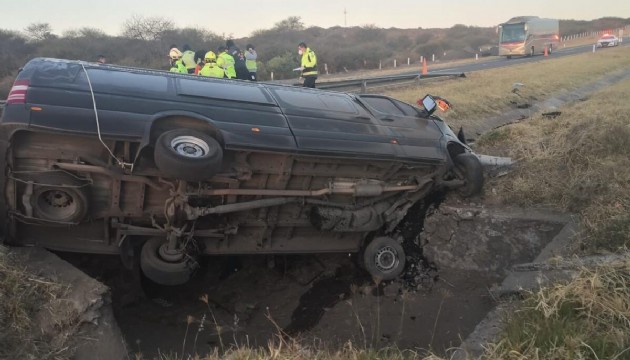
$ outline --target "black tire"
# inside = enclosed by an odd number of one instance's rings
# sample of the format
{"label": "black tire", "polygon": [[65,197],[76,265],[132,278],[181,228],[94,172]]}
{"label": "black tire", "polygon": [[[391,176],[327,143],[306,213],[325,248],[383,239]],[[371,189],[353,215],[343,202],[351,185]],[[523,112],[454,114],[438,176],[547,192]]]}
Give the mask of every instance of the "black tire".
{"label": "black tire", "polygon": [[208,135],[199,131],[190,129],[178,129],[165,132],[158,138],[155,144],[154,159],[156,165],[161,172],[166,177],[191,181],[201,181],[210,178],[220,171],[223,157],[223,152],[220,144],[215,139]]}
{"label": "black tire", "polygon": [[186,255],[182,260],[175,262],[171,262],[164,260],[159,253],[160,246],[166,246],[166,241],[164,238],[154,237],[145,242],[142,248],[140,258],[140,267],[147,278],[158,284],[171,286],[184,284],[189,281],[194,269],[190,259]]}
{"label": "black tire", "polygon": [[363,252],[363,265],[374,279],[384,280],[391,280],[397,277],[403,272],[405,265],[405,254],[401,244],[389,237],[379,237],[372,240],[365,248]]}
{"label": "black tire", "polygon": [[480,193],[483,187],[484,179],[482,166],[479,160],[475,155],[468,153],[463,153],[456,156],[453,160],[459,176],[465,181],[465,185],[459,188],[458,190],[461,195],[465,197],[469,197]]}
{"label": "black tire", "polygon": [[78,223],[84,219],[88,212],[88,190],[86,186],[70,175],[59,172],[47,172],[38,175],[33,179],[34,185],[33,192],[30,203],[33,210],[33,216],[40,219],[56,222],[71,223]]}
{"label": "black tire", "polygon": [[530,50],[530,52],[529,56],[532,57],[535,55],[535,50],[533,46],[532,46]]}

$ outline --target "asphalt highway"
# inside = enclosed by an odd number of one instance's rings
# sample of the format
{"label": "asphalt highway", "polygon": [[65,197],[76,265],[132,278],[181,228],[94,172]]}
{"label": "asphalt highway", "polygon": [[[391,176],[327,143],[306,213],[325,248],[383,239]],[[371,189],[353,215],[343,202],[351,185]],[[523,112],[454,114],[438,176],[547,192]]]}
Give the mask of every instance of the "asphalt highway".
{"label": "asphalt highway", "polygon": [[[430,65],[428,71],[431,74],[448,73],[463,73],[489,69],[505,67],[520,64],[542,61],[551,58],[557,58],[579,54],[593,51],[593,46],[591,43],[590,45],[586,45],[568,48],[560,48],[556,50],[546,58],[542,54],[531,57],[512,57],[512,59],[508,59],[505,57],[498,57],[494,60],[457,65],[451,67],[432,70]],[[622,43],[618,46],[630,46],[630,37],[624,37]],[[596,51],[606,51],[609,49],[603,48],[597,48]]]}

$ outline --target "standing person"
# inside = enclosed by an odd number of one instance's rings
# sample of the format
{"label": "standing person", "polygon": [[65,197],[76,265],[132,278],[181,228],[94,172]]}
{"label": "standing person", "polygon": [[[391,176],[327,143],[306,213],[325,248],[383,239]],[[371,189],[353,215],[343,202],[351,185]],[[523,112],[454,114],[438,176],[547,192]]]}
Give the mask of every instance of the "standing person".
{"label": "standing person", "polygon": [[99,55],[97,59],[97,63],[102,64],[106,64],[106,59],[104,55]]}
{"label": "standing person", "polygon": [[195,60],[195,53],[190,47],[188,44],[185,44],[183,48],[182,59],[183,64],[184,64],[187,69],[188,74],[192,74],[195,72],[195,68],[197,64]]}
{"label": "standing person", "polygon": [[217,61],[217,65],[223,69],[225,77],[229,79],[236,78],[235,63],[235,59],[227,52],[227,47],[223,46],[220,46],[217,51],[218,52]]}
{"label": "standing person", "polygon": [[317,60],[316,55],[314,51],[307,47],[306,43],[302,42],[298,46],[298,52],[301,56],[301,65],[299,69],[302,71],[301,76],[304,78],[303,87],[314,88],[318,73],[317,68]]}
{"label": "standing person", "polygon": [[246,65],[245,54],[235,45],[234,41],[230,39],[226,41],[227,52],[234,58],[235,64],[236,78],[243,80],[249,80],[249,72]]}
{"label": "standing person", "polygon": [[249,73],[249,77],[248,80],[253,81],[257,81],[257,53],[253,45],[249,43],[246,48],[248,50],[245,52],[246,66]]}
{"label": "standing person", "polygon": [[200,70],[201,70],[204,65],[204,58],[207,53],[207,51],[203,50],[199,50],[195,51],[195,60],[196,66],[194,70],[194,74],[198,75]]}
{"label": "standing person", "polygon": [[188,73],[187,69],[183,63],[181,57],[182,57],[182,53],[176,47],[172,47],[169,53],[169,55],[171,66],[170,70],[171,72],[182,73],[187,74]]}
{"label": "standing person", "polygon": [[205,54],[204,60],[204,64],[200,71],[198,75],[203,76],[218,78],[223,78],[225,74],[224,70],[217,64],[217,58],[215,52],[210,51]]}

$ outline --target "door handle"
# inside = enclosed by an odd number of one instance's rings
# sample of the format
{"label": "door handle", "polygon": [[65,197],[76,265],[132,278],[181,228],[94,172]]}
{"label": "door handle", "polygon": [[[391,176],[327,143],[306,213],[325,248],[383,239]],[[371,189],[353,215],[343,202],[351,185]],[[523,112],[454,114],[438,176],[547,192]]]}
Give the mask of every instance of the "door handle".
{"label": "door handle", "polygon": [[380,120],[384,121],[393,122],[394,120],[395,119],[388,118],[384,118]]}
{"label": "door handle", "polygon": [[370,120],[370,117],[364,116],[356,116],[355,119],[360,120]]}

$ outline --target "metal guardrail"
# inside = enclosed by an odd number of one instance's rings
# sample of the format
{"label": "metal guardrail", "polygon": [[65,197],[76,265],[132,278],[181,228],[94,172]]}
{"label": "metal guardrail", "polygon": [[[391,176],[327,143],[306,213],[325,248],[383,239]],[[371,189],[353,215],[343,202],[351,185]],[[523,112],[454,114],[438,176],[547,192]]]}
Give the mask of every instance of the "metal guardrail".
{"label": "metal guardrail", "polygon": [[377,77],[335,81],[325,82],[321,82],[317,84],[317,88],[322,89],[334,89],[352,87],[360,87],[365,90],[370,85],[379,85],[409,80],[434,78],[439,77],[465,77],[465,73],[441,73],[439,74],[412,74],[394,75]]}
{"label": "metal guardrail", "polygon": [[[411,74],[393,75],[376,77],[334,81],[322,82],[317,83],[317,88],[320,89],[332,90],[337,89],[343,89],[345,90],[353,88],[360,89],[361,92],[366,92],[369,87],[378,85],[382,86],[393,85],[397,83],[434,78],[445,77],[466,77],[465,73],[438,73],[434,74]],[[294,84],[298,86],[302,84]]]}

